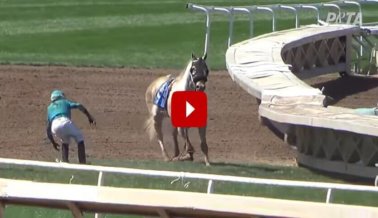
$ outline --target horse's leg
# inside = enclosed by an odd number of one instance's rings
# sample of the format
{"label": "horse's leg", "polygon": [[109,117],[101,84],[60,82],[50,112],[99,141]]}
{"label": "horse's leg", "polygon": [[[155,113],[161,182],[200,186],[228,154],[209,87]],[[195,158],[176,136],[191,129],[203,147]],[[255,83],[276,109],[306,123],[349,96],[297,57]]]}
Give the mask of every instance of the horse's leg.
{"label": "horse's leg", "polygon": [[173,127],[172,135],[173,139],[174,147],[174,158],[172,159],[177,159],[179,155],[180,151],[179,152],[178,140],[177,135],[178,137],[178,129],[175,127]]}
{"label": "horse's leg", "polygon": [[200,146],[201,144],[201,151],[203,152],[204,156],[204,158],[206,166],[210,166],[210,164],[208,154],[208,146],[206,140],[206,126],[198,129],[199,130],[199,134],[201,143]]}
{"label": "horse's leg", "polygon": [[186,151],[192,155],[194,153],[194,149],[189,139],[189,135],[188,130],[190,129],[186,128],[183,130],[185,131],[185,135],[186,141],[188,145],[186,148],[187,149]]}
{"label": "horse's leg", "polygon": [[167,153],[164,145],[163,138],[162,126],[163,116],[161,114],[157,113],[156,113],[154,117],[154,126],[157,136],[158,142],[160,146],[164,160],[166,161],[170,161],[170,159]]}
{"label": "horse's leg", "polygon": [[187,152],[187,144],[186,137],[186,133],[184,128],[178,127],[178,131],[180,134],[180,135],[184,140],[184,146],[183,153],[182,152],[181,157],[184,153],[185,152]]}
{"label": "horse's leg", "polygon": [[193,158],[194,149],[189,139],[188,128],[180,128],[180,132],[182,137],[184,138],[185,142],[184,146],[184,150],[186,153],[181,155],[180,160],[192,160],[193,162],[194,156]]}
{"label": "horse's leg", "polygon": [[[187,155],[187,143],[185,139],[185,136],[184,129],[179,127],[172,127],[174,128],[172,133],[174,142],[175,152],[175,156],[172,160],[176,161],[179,160],[184,160],[181,158],[185,155]],[[177,139],[178,133],[180,133],[180,135],[184,140],[184,147],[182,152],[180,154],[180,150],[178,144],[178,137]]]}

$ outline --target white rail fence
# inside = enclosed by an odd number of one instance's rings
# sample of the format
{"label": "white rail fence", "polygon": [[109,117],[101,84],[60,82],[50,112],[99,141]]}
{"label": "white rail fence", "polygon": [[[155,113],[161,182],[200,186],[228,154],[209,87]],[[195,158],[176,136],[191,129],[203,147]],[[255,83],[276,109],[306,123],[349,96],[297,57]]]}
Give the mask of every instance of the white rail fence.
{"label": "white rail fence", "polygon": [[169,177],[174,179],[173,181],[188,179],[208,180],[207,193],[210,194],[213,192],[213,187],[215,182],[230,182],[276,186],[318,189],[328,190],[325,200],[326,203],[332,203],[332,198],[333,190],[357,191],[361,191],[378,193],[378,187],[362,185],[355,185],[331,183],[284,180],[271,179],[253,178],[233,176],[229,176],[210,174],[206,174],[183,172],[148,170],[114,167],[105,166],[85,165],[62,163],[47,162],[27,160],[0,158],[0,165],[12,165],[28,167],[37,167],[59,169],[73,170],[98,172],[98,180],[97,185],[102,187],[105,173],[112,173],[132,175],[139,175],[161,177]]}
{"label": "white rail fence", "polygon": [[337,12],[337,18],[334,23],[343,23],[342,18],[344,6],[356,6],[355,11],[358,16],[358,25],[363,26],[363,16],[362,5],[370,3],[378,3],[378,0],[358,0],[354,1],[344,0],[340,1],[336,1],[323,3],[303,4],[299,4],[285,5],[281,4],[271,5],[263,5],[259,6],[255,5],[247,6],[231,6],[227,7],[221,6],[211,6],[188,3],[186,7],[191,10],[201,12],[206,15],[206,27],[204,53],[208,53],[208,49],[210,41],[211,14],[218,13],[222,13],[227,15],[229,24],[229,30],[227,42],[228,47],[233,44],[233,34],[235,15],[240,14],[246,14],[249,18],[249,36],[250,38],[254,37],[254,18],[257,13],[264,12],[270,14],[272,17],[272,32],[276,31],[277,13],[280,10],[284,10],[292,12],[295,19],[295,28],[300,28],[300,19],[299,12],[305,10],[309,11],[310,10],[315,12],[316,16],[316,21],[313,23],[320,24],[325,24],[325,21],[321,20],[320,16],[322,11],[330,12],[332,10]]}

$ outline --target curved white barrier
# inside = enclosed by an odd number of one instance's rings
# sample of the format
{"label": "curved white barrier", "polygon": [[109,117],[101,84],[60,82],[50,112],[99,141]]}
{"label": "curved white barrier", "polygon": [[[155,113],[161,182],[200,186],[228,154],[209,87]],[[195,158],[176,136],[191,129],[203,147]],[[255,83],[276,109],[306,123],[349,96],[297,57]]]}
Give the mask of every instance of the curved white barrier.
{"label": "curved white barrier", "polygon": [[340,72],[352,75],[351,68],[352,39],[357,36],[362,35],[364,31],[358,27],[347,25],[334,25],[324,26],[313,25],[305,27],[277,32],[264,35],[241,42],[229,47],[226,54],[226,63],[231,78],[250,94],[261,100],[259,108],[259,114],[267,124],[279,130],[290,144],[297,146],[300,164],[328,171],[332,171],[373,178],[378,174],[378,168],[373,167],[378,161],[378,117],[357,114],[353,109],[327,106],[326,98],[319,89],[315,89],[301,81],[300,78],[313,77],[322,74]]}

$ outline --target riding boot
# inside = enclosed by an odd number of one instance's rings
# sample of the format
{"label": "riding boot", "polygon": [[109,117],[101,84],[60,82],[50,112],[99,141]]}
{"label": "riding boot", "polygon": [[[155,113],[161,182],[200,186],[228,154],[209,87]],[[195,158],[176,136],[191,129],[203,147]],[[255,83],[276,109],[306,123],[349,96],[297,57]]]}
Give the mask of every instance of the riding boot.
{"label": "riding boot", "polygon": [[67,163],[69,162],[68,158],[69,154],[69,144],[63,143],[62,146],[62,162],[67,162]]}
{"label": "riding boot", "polygon": [[78,143],[78,153],[79,163],[84,164],[86,164],[86,158],[85,149],[85,145],[83,141],[82,141]]}

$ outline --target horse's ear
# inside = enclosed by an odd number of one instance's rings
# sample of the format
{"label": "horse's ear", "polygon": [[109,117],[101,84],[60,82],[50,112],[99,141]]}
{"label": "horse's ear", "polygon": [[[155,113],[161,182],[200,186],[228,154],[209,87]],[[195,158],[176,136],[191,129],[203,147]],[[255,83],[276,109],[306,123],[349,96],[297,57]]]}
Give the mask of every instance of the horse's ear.
{"label": "horse's ear", "polygon": [[205,53],[202,59],[205,60],[207,59],[207,53]]}
{"label": "horse's ear", "polygon": [[192,60],[196,60],[197,58],[192,51]]}

